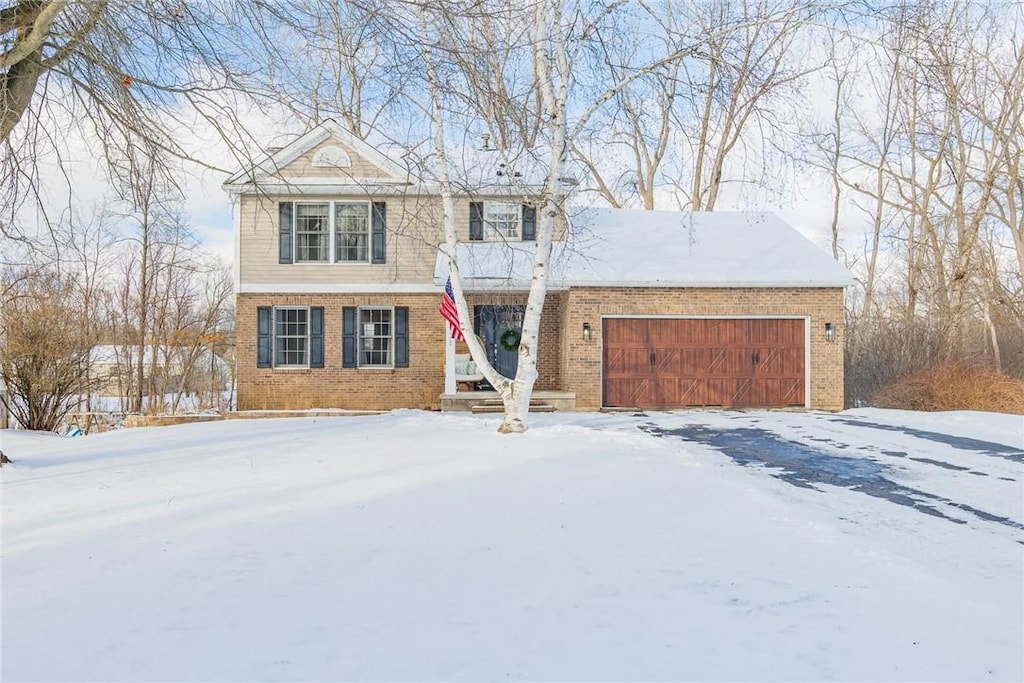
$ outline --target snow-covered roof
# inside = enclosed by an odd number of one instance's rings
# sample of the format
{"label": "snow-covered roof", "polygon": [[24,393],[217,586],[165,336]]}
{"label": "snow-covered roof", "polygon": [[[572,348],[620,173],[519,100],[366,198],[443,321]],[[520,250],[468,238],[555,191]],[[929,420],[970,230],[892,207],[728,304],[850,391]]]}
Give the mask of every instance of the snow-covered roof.
{"label": "snow-covered roof", "polygon": [[[90,350],[90,362],[94,365],[115,365],[121,362],[133,361],[137,356],[137,347],[133,345],[95,345]],[[193,350],[189,346],[170,346],[160,352],[157,356],[157,365],[162,367],[165,359],[164,352],[169,353],[173,363]],[[213,362],[219,365],[226,365],[223,360],[207,349],[201,349],[198,356],[204,364],[209,364],[211,355],[213,356]],[[146,346],[144,350],[143,364],[147,366],[151,365],[153,361],[153,346]]]}
{"label": "snow-covered roof", "polygon": [[[682,212],[587,208],[573,211],[568,241],[555,243],[551,261],[550,288],[561,289],[571,286],[711,287],[840,287],[853,284],[852,274],[829,255],[771,212]],[[458,248],[458,262],[466,289],[528,288],[533,264],[534,242],[486,243],[461,243]],[[435,265],[435,281],[442,284],[447,276],[447,258],[440,252]]]}

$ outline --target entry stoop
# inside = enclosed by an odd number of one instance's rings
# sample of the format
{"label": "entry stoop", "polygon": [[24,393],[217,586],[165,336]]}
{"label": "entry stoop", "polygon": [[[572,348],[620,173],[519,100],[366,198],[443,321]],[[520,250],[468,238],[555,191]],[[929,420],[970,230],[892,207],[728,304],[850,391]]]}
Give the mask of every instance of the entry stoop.
{"label": "entry stoop", "polygon": [[[484,413],[504,413],[504,407],[503,402],[499,399],[488,399],[471,407],[470,411],[475,414]],[[529,412],[546,413],[551,412],[555,412],[556,408],[552,405],[537,399],[531,399],[529,407]]]}
{"label": "entry stoop", "polygon": [[[469,411],[479,413],[498,413],[503,412],[503,405],[497,392],[490,390],[485,391],[467,391],[440,395],[441,411]],[[530,412],[575,411],[575,393],[569,392],[544,390],[532,392]]]}

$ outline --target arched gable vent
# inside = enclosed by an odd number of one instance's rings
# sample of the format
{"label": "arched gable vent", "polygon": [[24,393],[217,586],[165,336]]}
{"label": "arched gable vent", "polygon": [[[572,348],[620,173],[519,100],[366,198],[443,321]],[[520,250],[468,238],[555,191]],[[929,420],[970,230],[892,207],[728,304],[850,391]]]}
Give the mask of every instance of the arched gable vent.
{"label": "arched gable vent", "polygon": [[347,152],[342,148],[335,146],[328,146],[320,149],[315,153],[312,159],[312,166],[317,167],[347,168],[351,167],[351,160]]}

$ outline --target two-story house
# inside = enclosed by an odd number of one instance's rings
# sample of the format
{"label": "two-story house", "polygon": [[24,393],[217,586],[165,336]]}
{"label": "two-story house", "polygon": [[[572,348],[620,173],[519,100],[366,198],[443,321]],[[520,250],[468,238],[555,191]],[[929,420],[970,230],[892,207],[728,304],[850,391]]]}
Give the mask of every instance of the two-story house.
{"label": "two-story house", "polygon": [[[587,209],[569,213],[568,228],[558,232],[540,338],[537,391],[558,392],[564,407],[796,406],[836,410],[843,408],[842,294],[851,274],[771,213],[700,214]],[[224,183],[234,200],[236,242],[237,389],[239,410],[325,408],[371,409],[440,408],[454,389],[451,345],[438,306],[448,267],[437,246],[444,241],[438,188],[419,181],[413,169],[358,139],[333,122],[323,123]],[[507,332],[520,326],[528,288],[536,211],[521,189],[494,184],[458,196],[459,262],[476,333],[499,371],[512,377],[518,356]]]}

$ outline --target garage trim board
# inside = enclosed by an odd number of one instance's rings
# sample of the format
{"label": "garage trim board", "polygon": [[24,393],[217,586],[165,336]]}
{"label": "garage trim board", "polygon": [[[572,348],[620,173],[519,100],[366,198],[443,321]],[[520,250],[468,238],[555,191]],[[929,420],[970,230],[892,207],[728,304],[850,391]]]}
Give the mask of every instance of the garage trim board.
{"label": "garage trim board", "polygon": [[648,408],[722,407],[726,408],[805,407],[810,406],[810,346],[808,316],[742,315],[738,316],[646,315],[602,315],[601,386],[603,407]]}

